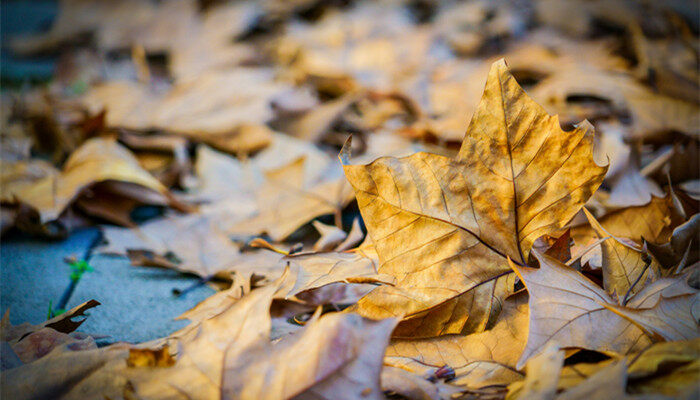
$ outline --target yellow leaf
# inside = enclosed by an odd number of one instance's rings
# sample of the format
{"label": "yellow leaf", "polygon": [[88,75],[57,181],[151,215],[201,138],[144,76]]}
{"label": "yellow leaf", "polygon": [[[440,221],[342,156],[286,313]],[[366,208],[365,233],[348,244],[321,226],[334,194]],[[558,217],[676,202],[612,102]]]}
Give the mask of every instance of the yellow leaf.
{"label": "yellow leaf", "polygon": [[[607,169],[595,164],[592,157],[593,134],[589,124],[583,124],[571,132],[562,131],[557,118],[550,116],[522,91],[502,60],[492,65],[481,102],[466,133],[459,155],[454,159],[427,153],[419,153],[403,158],[381,158],[367,165],[348,165],[347,150],[341,153],[346,176],[354,188],[361,212],[380,259],[379,272],[395,276],[396,287],[380,287],[358,302],[356,311],[372,319],[405,314],[408,318],[452,300],[459,304],[461,295],[476,298],[493,291],[511,274],[505,259],[509,257],[523,266],[535,238],[563,228],[601,183]],[[419,335],[428,336],[469,331],[465,327],[484,329],[497,299],[475,303],[477,320],[466,322],[469,316],[462,313],[423,322]],[[510,289],[498,293],[504,296]]]}

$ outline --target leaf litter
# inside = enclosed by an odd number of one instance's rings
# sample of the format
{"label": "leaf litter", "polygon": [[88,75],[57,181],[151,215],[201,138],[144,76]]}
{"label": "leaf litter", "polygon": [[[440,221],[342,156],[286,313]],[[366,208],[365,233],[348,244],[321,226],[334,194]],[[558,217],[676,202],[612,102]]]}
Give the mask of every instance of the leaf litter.
{"label": "leaf litter", "polygon": [[[626,1],[426,1],[101,2],[61,1],[58,17],[47,32],[9,38],[9,50],[25,57],[62,54],[53,80],[2,94],[2,234],[20,231],[42,238],[65,238],[80,226],[99,224],[104,240],[96,251],[128,257],[134,266],[168,268],[197,276],[220,291],[179,317],[190,322],[181,330],[149,342],[97,345],[98,336],[77,331],[85,310],[100,305],[97,298],[40,324],[9,325],[9,309],[0,324],[2,344],[2,395],[7,398],[278,399],[533,399],[692,398],[698,397],[700,288],[698,260],[698,93],[697,6]],[[137,216],[147,208],[156,210],[149,219]]]}

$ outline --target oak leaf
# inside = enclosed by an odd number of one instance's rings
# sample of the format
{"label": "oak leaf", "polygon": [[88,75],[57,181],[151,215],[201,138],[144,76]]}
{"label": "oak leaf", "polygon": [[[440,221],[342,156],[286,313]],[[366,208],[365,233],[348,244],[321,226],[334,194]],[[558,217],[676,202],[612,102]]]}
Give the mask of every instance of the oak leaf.
{"label": "oak leaf", "polygon": [[[459,303],[463,298],[474,299],[495,291],[499,284],[510,278],[506,258],[510,257],[523,265],[536,237],[553,232],[567,223],[601,183],[606,169],[595,164],[592,158],[593,132],[587,123],[570,132],[562,131],[556,117],[550,116],[521,90],[502,59],[492,65],[481,102],[472,119],[457,157],[453,159],[428,153],[419,153],[403,158],[381,158],[367,165],[349,165],[347,149],[341,155],[346,175],[353,187],[365,222],[380,259],[379,272],[394,276],[397,282],[395,287],[382,286],[361,300],[355,308],[360,314],[376,318],[405,314],[408,318],[449,301]],[[446,319],[444,313],[436,321],[424,320],[418,335],[425,336],[463,332],[468,324],[470,329],[483,330],[498,299],[489,298],[485,303],[477,302],[477,321],[468,321],[466,313],[452,313]],[[498,290],[500,298],[513,290]]]}

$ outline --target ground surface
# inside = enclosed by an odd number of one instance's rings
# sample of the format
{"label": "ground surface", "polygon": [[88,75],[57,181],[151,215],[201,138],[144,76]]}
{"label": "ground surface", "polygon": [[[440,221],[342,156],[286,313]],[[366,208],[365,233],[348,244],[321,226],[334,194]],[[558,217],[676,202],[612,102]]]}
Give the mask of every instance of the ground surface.
{"label": "ground surface", "polygon": [[[99,300],[103,304],[89,311],[90,316],[79,331],[94,334],[109,334],[105,342],[121,341],[141,342],[165,336],[186,324],[186,321],[177,321],[173,319],[215,292],[209,287],[201,286],[181,297],[175,297],[172,293],[173,288],[182,289],[196,282],[197,278],[185,276],[175,271],[131,266],[126,258],[101,255],[96,252],[89,262],[96,271],[84,274],[68,304],[69,308],[91,299]],[[98,234],[96,227],[72,233],[68,240],[57,242],[48,242],[20,236],[3,237],[0,253],[0,305],[3,312],[10,308],[10,320],[14,325],[23,322],[38,323],[46,319],[49,302],[57,303],[69,283],[70,268],[63,262],[63,258],[71,255],[82,256]]]}

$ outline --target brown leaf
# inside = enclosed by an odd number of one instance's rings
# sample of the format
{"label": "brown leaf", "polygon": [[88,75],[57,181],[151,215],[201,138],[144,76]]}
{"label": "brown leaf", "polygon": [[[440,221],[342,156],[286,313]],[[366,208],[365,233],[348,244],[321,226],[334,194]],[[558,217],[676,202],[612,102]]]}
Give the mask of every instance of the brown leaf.
{"label": "brown leaf", "polygon": [[530,325],[527,345],[517,364],[519,369],[524,363],[550,341],[562,347],[578,347],[598,351],[624,354],[639,350],[650,343],[649,338],[638,328],[628,321],[607,309],[607,305],[616,304],[604,291],[578,272],[551,258],[533,251],[540,264],[540,268],[518,267],[513,264],[514,269],[529,291]]}
{"label": "brown leaf", "polygon": [[518,394],[518,398],[538,400],[544,400],[553,399],[556,394],[559,377],[564,361],[565,355],[563,350],[559,350],[558,346],[550,341],[542,350],[542,351],[528,360],[526,367],[526,377]]}
{"label": "brown leaf", "polygon": [[[651,253],[658,262],[666,268],[678,267],[683,268],[679,264],[685,256],[686,252],[693,251],[691,246],[695,245],[697,248],[697,239],[700,233],[700,214],[696,214],[683,224],[675,228],[669,241],[659,245],[648,242],[645,243]],[[697,261],[698,256],[696,251],[690,258],[685,261],[685,265],[690,265]]]}
{"label": "brown leaf", "polygon": [[[523,264],[535,239],[564,226],[602,181],[606,168],[595,165],[591,154],[593,135],[587,124],[569,132],[562,131],[556,118],[548,115],[522,91],[508,70],[503,60],[492,66],[481,103],[471,122],[456,160],[422,152],[405,158],[381,158],[368,165],[348,165],[347,159],[343,160],[346,176],[355,189],[361,211],[380,258],[379,272],[396,276],[396,287],[380,287],[358,303],[357,311],[364,315],[378,317],[403,314],[411,316],[461,296],[475,296],[474,291],[493,291],[499,280],[508,279],[507,256]],[[445,319],[424,324],[419,333],[424,336],[462,332],[468,316],[461,313],[450,318],[456,320],[445,330]],[[477,313],[480,319],[488,320],[491,311]],[[492,301],[476,306],[490,311]],[[485,322],[470,323],[471,326],[484,327]]]}
{"label": "brown leaf", "polygon": [[89,300],[67,311],[40,324],[34,325],[28,323],[12,326],[9,321],[9,308],[0,322],[0,340],[9,342],[18,341],[33,332],[39,331],[44,328],[52,328],[58,332],[67,334],[73,332],[83,323],[85,319],[73,321],[73,318],[85,316],[84,312],[101,304],[95,300]]}
{"label": "brown leaf", "polygon": [[[236,358],[227,353],[223,386],[223,398],[260,399],[270,399],[298,397],[304,399],[322,398],[355,399],[359,398],[383,399],[379,379],[383,354],[396,320],[390,319],[375,321],[365,319],[356,314],[332,313],[312,321],[303,329],[271,346],[266,344]],[[293,380],[286,378],[291,374],[295,376]]]}
{"label": "brown leaf", "polygon": [[652,308],[644,309],[634,309],[606,303],[605,307],[630,321],[645,331],[650,336],[668,341],[694,339],[700,336],[698,318],[700,314],[700,293],[695,293],[667,298],[662,295],[658,302]]}
{"label": "brown leaf", "polygon": [[385,364],[405,369],[418,374],[425,374],[443,366],[449,366],[455,370],[455,378],[450,384],[478,388],[493,385],[504,385],[520,379],[524,376],[516,370],[515,365],[524,347],[528,329],[527,324],[528,308],[525,304],[526,299],[521,293],[512,298],[506,299],[504,309],[496,325],[488,331],[466,335],[451,335],[428,339],[405,339],[393,340],[386,353]]}
{"label": "brown leaf", "polygon": [[230,232],[249,234],[267,233],[275,241],[280,241],[286,238],[301,226],[318,216],[339,213],[342,209],[351,199],[352,194],[342,177],[328,179],[309,185],[305,178],[305,169],[306,157],[301,157],[288,165],[266,173],[267,181],[258,191],[258,200],[259,210],[258,214],[232,227]]}
{"label": "brown leaf", "polygon": [[611,236],[600,224],[590,212],[584,208],[584,212],[589,221],[599,238],[609,238],[601,243],[602,253],[603,284],[608,294],[622,302],[625,296],[632,295],[640,291],[649,276],[659,276],[659,265],[648,257],[641,246],[630,240]]}
{"label": "brown leaf", "polygon": [[88,187],[96,183],[108,181],[116,181],[131,185],[122,188],[120,192],[129,193],[132,188],[138,188],[138,195],[134,196],[143,204],[165,205],[173,202],[171,196],[166,188],[152,176],[142,169],[134,156],[125,148],[112,140],[96,138],[87,141],[71,155],[58,176],[48,176],[36,182],[31,186],[22,188],[12,193],[20,201],[38,210],[42,223],[57,219],[66,208]]}
{"label": "brown leaf", "polygon": [[293,285],[286,294],[287,297],[294,296],[304,291],[337,282],[358,283],[365,283],[382,282],[390,284],[394,281],[392,276],[377,274],[376,260],[357,254],[333,252],[326,253],[312,253],[287,256],[280,261],[289,264],[296,277]]}

